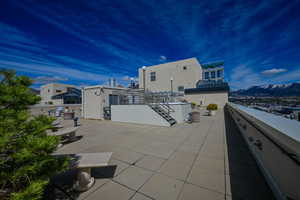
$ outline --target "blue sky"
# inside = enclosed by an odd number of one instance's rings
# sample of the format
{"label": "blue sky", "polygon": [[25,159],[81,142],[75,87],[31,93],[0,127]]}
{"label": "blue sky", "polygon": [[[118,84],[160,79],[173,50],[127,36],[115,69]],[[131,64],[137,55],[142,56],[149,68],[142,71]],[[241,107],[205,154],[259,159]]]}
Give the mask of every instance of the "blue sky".
{"label": "blue sky", "polygon": [[136,77],[138,68],[144,65],[152,65],[196,56],[201,63],[225,60],[225,77],[232,89],[246,88],[253,85],[296,82],[300,82],[300,0],[256,0],[242,1],[220,0],[216,1],[182,0],[82,0],[69,1],[65,0],[2,0],[0,10],[0,67],[14,69],[20,74],[29,76],[36,80],[35,87],[48,82],[61,82],[75,84],[79,86],[106,83],[109,77],[115,77],[121,84],[126,84],[129,77]]}

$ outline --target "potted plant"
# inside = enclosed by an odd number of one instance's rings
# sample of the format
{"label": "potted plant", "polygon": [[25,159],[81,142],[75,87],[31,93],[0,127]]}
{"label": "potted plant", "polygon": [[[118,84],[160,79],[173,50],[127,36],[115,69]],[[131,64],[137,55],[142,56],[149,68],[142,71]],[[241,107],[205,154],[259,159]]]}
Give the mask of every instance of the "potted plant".
{"label": "potted plant", "polygon": [[207,107],[208,112],[209,110],[209,115],[211,116],[215,115],[216,111],[218,108],[217,104],[209,104]]}
{"label": "potted plant", "polygon": [[194,109],[195,108],[197,104],[195,102],[191,102],[192,109]]}

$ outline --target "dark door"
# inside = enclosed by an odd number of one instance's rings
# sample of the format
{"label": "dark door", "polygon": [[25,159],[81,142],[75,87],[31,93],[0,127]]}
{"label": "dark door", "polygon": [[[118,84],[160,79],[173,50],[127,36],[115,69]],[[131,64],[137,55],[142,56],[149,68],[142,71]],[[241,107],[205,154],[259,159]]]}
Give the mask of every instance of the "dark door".
{"label": "dark door", "polygon": [[119,96],[117,95],[109,95],[109,105],[118,105],[119,103]]}

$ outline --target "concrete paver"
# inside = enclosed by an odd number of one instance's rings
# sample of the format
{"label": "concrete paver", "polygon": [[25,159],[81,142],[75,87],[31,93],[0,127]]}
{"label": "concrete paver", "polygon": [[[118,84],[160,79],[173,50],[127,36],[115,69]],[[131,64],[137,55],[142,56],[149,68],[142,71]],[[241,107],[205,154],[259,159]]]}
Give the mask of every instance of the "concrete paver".
{"label": "concrete paver", "polygon": [[201,199],[210,200],[223,200],[224,198],[224,194],[222,194],[215,192],[202,188],[189,184],[184,184],[183,190],[179,198],[179,200],[197,200]]}
{"label": "concrete paver", "polygon": [[192,165],[191,163],[187,163],[177,162],[173,160],[167,160],[162,166],[159,171],[162,174],[178,179],[184,181],[187,177],[188,174],[190,170]]}
{"label": "concrete paver", "polygon": [[154,171],[157,171],[162,165],[165,161],[165,159],[160,158],[148,155],[146,155],[146,156],[139,160],[136,164],[136,166],[140,166],[139,167]]}
{"label": "concrete paver", "polygon": [[177,198],[179,194],[184,183],[184,182],[159,174],[156,174],[139,190],[140,192],[145,194],[155,199],[160,200],[173,200]]}
{"label": "concrete paver", "polygon": [[133,197],[134,191],[127,188],[119,184],[118,184],[111,181],[105,184],[96,191],[89,196],[88,197],[87,199],[92,200],[97,200],[101,199],[110,200],[129,200],[132,195]]}
{"label": "concrete paver", "polygon": [[[211,200],[228,199],[272,199],[270,192],[246,146],[234,125],[227,116],[224,121],[224,112],[220,110],[216,116],[202,116],[199,123],[185,124],[177,124],[171,127],[161,127],[146,125],[93,120],[81,120],[81,125],[77,132],[81,139],[65,145],[56,152],[59,153],[80,153],[113,152],[112,158],[109,163],[115,170],[113,174],[109,174],[109,169],[103,169],[104,176],[95,177],[96,183],[89,191],[79,194],[78,200],[91,200],[98,199],[107,200],[111,199],[142,200],[166,200],[207,199]],[[63,121],[65,127],[71,126],[73,121]],[[98,167],[97,171],[100,175],[102,169]]]}
{"label": "concrete paver", "polygon": [[153,172],[140,168],[133,166],[131,166],[123,171],[120,175],[113,179],[117,182],[127,186],[132,189],[134,190],[138,190],[148,179],[152,176]]}

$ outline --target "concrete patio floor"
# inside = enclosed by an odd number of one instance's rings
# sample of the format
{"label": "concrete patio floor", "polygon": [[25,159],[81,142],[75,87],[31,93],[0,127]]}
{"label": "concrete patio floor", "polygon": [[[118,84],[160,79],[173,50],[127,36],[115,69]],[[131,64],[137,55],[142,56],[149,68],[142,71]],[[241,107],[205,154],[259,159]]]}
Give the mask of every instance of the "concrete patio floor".
{"label": "concrete patio floor", "polygon": [[[211,200],[218,199],[273,199],[272,194],[257,167],[235,125],[226,111],[219,110],[216,116],[202,116],[200,123],[186,124],[177,124],[172,127],[162,127],[111,122],[112,121],[81,120],[81,125],[77,134],[83,136],[80,140],[65,145],[57,151],[60,153],[113,152],[110,167],[94,169],[93,173],[96,178],[96,183],[89,191],[78,194],[72,194],[74,199],[99,200],[148,200],[152,199],[159,200],[192,200],[207,199]],[[63,123],[71,125],[71,120]]]}

